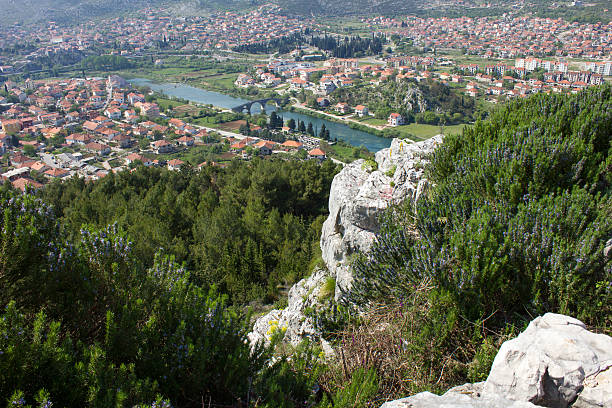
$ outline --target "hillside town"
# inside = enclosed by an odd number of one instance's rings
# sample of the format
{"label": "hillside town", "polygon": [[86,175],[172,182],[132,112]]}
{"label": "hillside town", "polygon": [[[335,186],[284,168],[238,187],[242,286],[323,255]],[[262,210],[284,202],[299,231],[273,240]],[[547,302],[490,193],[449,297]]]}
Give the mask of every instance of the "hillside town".
{"label": "hillside town", "polygon": [[[402,82],[407,81],[417,82],[428,81],[439,82],[469,97],[485,99],[493,104],[509,99],[542,92],[565,93],[576,93],[585,88],[602,84],[612,73],[612,61],[582,63],[582,70],[570,70],[568,61],[562,58],[546,59],[531,57],[514,59],[514,63],[480,64],[457,64],[449,57],[393,56],[378,64],[368,64],[357,58],[342,59],[331,58],[318,65],[313,62],[284,59],[275,59],[266,64],[254,65],[250,73],[239,74],[234,85],[244,88],[255,87],[275,90],[280,93],[289,92],[296,93],[307,91],[316,97],[316,104],[310,107],[336,115],[353,114],[353,117],[366,118],[375,114],[363,105],[349,106],[344,100],[330,105],[330,95],[337,89],[358,85],[376,88],[388,81]],[[396,112],[391,112],[387,118],[387,127],[402,126],[406,121]],[[306,108],[303,104],[297,103],[297,107]]]}
{"label": "hillside town", "polygon": [[390,34],[395,33],[412,41],[415,46],[438,50],[449,49],[462,50],[469,54],[481,56],[485,58],[516,58],[524,56],[544,56],[596,58],[609,57],[612,47],[612,24],[597,23],[593,24],[570,22],[560,18],[556,19],[521,16],[511,16],[507,14],[499,17],[424,18],[409,16],[402,18],[388,18],[384,17],[364,18],[360,20],[371,30],[384,30]]}
{"label": "hillside town", "polygon": [[89,21],[79,25],[63,26],[50,22],[44,26],[0,26],[0,50],[12,51],[10,53],[0,52],[0,73],[22,72],[25,66],[31,71],[51,57],[70,59],[71,56],[96,55],[101,48],[113,54],[142,58],[153,50],[171,50],[186,53],[195,53],[214,50],[228,50],[236,46],[248,43],[264,41],[302,31],[310,26],[309,21],[290,18],[280,14],[275,6],[262,6],[251,12],[246,13],[224,12],[206,17],[175,17],[167,16],[159,9],[144,9],[133,17],[108,19],[103,21]]}
{"label": "hillside town", "polygon": [[[179,170],[188,163],[197,169],[207,165],[224,166],[234,158],[248,159],[254,156],[268,156],[274,154],[286,154],[304,159],[325,160],[327,154],[319,148],[320,139],[287,127],[282,128],[284,142],[278,142],[190,124],[161,111],[157,103],[147,101],[146,95],[133,88],[121,77],[54,80],[35,82],[29,80],[20,85],[9,81],[4,84],[10,99],[0,97],[0,105],[3,111],[0,115],[0,155],[3,155],[0,178],[23,190],[27,187],[36,189],[51,180],[77,176],[93,181],[114,172],[132,169],[137,164],[166,167],[170,170]],[[218,145],[217,161],[190,164],[180,158],[195,147]]]}

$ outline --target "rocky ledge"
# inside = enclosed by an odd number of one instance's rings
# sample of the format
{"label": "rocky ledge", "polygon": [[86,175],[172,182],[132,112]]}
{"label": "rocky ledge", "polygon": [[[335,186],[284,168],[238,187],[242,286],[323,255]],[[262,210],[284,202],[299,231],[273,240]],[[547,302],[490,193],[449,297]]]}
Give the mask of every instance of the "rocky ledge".
{"label": "rocky ledge", "polygon": [[328,279],[335,279],[336,285],[335,293],[337,298],[341,292],[338,288],[349,289],[352,279],[348,266],[351,254],[360,251],[368,251],[379,228],[379,215],[392,203],[410,199],[416,199],[422,192],[426,183],[423,177],[426,156],[434,150],[442,141],[443,136],[439,135],[422,142],[394,139],[390,148],[376,152],[376,164],[358,160],[345,166],[332,182],[329,201],[330,214],[323,226],[320,244],[326,269],[316,271],[309,277],[299,282],[290,289],[287,308],[280,310],[274,310],[260,317],[255,323],[249,338],[252,344],[258,341],[268,341],[276,330],[285,331],[285,340],[295,345],[305,338],[320,339],[320,334],[316,330],[310,317],[304,314],[305,308],[316,308],[321,301],[320,289]]}
{"label": "rocky ledge", "polygon": [[517,408],[541,406],[559,408],[593,408],[612,407],[612,338],[608,336],[589,332],[581,321],[567,316],[549,313],[532,321],[526,330],[517,337],[504,343],[495,358],[489,375],[485,382],[464,385],[453,388],[441,396],[426,392],[399,400],[385,403],[381,408],[418,408],[449,407],[472,408]]}
{"label": "rocky ledge", "polygon": [[[336,280],[337,289],[348,290],[352,282],[352,276],[348,267],[351,255],[356,252],[368,252],[379,229],[379,216],[390,204],[409,199],[417,199],[427,183],[423,176],[426,156],[434,150],[436,146],[442,143],[442,134],[421,142],[394,139],[390,148],[376,152],[376,164],[378,168],[371,172],[371,164],[361,159],[346,166],[333,180],[330,193],[329,204],[330,215],[322,226],[321,243],[322,257],[330,273]],[[337,297],[341,294],[341,290],[336,290]]]}

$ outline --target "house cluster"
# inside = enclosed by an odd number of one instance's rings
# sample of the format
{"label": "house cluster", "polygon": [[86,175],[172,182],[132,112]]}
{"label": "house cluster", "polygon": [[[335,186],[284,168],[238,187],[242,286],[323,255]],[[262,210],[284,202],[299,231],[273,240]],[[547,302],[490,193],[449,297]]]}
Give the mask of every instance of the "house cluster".
{"label": "house cluster", "polygon": [[[324,151],[319,148],[319,139],[295,133],[294,137],[298,140],[287,140],[282,143],[278,143],[273,141],[250,137],[239,140],[232,139],[230,148],[235,154],[240,154],[244,157],[248,156],[250,152],[256,153],[262,156],[267,156],[275,153],[296,152],[307,149],[307,158],[321,161],[326,159],[326,155]],[[285,133],[292,133],[288,128],[282,128]]]}
{"label": "house cluster", "polygon": [[485,57],[514,58],[522,56],[538,56],[542,57],[551,55],[590,58],[601,58],[609,55],[612,50],[612,23],[585,23],[571,22],[559,19],[504,15],[499,17],[424,18],[413,16],[402,18],[392,18],[378,17],[361,19],[372,30],[385,30],[411,39],[414,45],[431,49],[448,48],[463,50],[468,53]]}
{"label": "house cluster", "polygon": [[[325,61],[322,66],[316,66],[310,62],[298,62],[287,60],[275,60],[266,65],[254,65],[252,75],[244,74],[239,75],[236,81],[236,85],[242,87],[256,86],[261,87],[272,87],[287,88],[295,91],[308,90],[319,96],[320,106],[325,108],[327,101],[326,96],[339,88],[353,86],[357,80],[364,81],[372,85],[377,85],[395,76],[399,78],[419,78],[419,71],[414,67],[419,66],[428,67],[432,65],[431,59],[423,58],[400,57],[391,59],[385,65],[375,64],[360,65],[358,60],[353,58],[344,59],[332,58]],[[404,62],[409,65],[397,66],[398,62]]]}
{"label": "house cluster", "polygon": [[[0,155],[8,154],[8,163],[0,161],[0,180],[9,181],[17,188],[25,189],[27,185],[36,189],[49,180],[76,176],[91,180],[101,178],[109,173],[124,170],[137,161],[147,165],[167,166],[171,170],[179,170],[185,163],[179,159],[165,160],[170,153],[181,153],[196,146],[218,141],[219,136],[210,135],[207,129],[190,124],[178,118],[170,118],[160,112],[156,103],[146,102],[145,96],[133,89],[121,78],[112,76],[105,80],[101,78],[54,80],[16,84],[8,81],[7,86],[12,102],[7,100],[0,104]],[[249,146],[263,156],[277,151],[294,152],[310,147],[306,157],[322,160],[326,156],[317,150],[317,146],[299,140],[300,134],[295,134],[299,141],[288,141],[282,144],[253,137],[244,139],[225,136],[234,151]],[[228,151],[220,160],[229,160],[237,155]]]}
{"label": "house cluster", "polygon": [[[110,159],[117,160],[123,165],[129,165],[135,158],[134,154],[142,156],[135,144],[137,139],[150,141],[150,146],[144,149],[146,153],[159,154],[170,152],[176,149],[187,148],[208,139],[208,132],[189,125],[178,119],[169,119],[167,127],[149,120],[161,115],[157,104],[145,102],[144,95],[131,89],[120,77],[110,77],[106,80],[101,78],[57,80],[34,82],[29,80],[19,85],[10,81],[6,83],[12,102],[4,101],[0,106],[0,154],[9,154],[9,166],[0,176],[22,189],[27,185],[37,188],[46,180],[69,177],[75,175],[89,179],[96,179],[118,169],[108,163]],[[161,164],[163,161],[146,158],[142,162],[146,164]]]}
{"label": "house cluster", "polygon": [[278,7],[271,5],[264,5],[245,13],[225,12],[207,16],[173,17],[167,16],[164,10],[148,8],[132,16],[88,21],[78,25],[63,26],[51,22],[44,26],[26,25],[0,26],[0,49],[13,49],[14,53],[5,55],[0,70],[4,73],[13,71],[16,64],[20,66],[54,55],[65,53],[79,53],[87,55],[91,50],[100,48],[120,50],[116,52],[126,56],[135,55],[142,55],[151,49],[160,47],[187,52],[222,49],[230,49],[237,46],[265,41],[276,38],[280,35],[289,35],[303,30],[311,25],[310,20],[290,18],[279,13]]}
{"label": "house cluster", "polygon": [[[477,64],[459,65],[457,68],[467,75],[464,79],[456,75],[439,74],[441,79],[446,79],[450,77],[452,82],[458,82],[470,80],[466,88],[466,93],[472,96],[476,96],[480,94],[515,96],[544,91],[561,92],[576,92],[589,86],[599,85],[604,82],[604,76],[595,70],[599,67],[605,67],[605,63],[595,65],[595,62],[589,65],[595,69],[590,70],[574,71],[569,70],[569,64],[564,60],[547,60],[536,58],[521,58],[515,60],[514,66],[501,63],[494,65],[481,66]],[[526,79],[530,73],[538,69],[544,71],[541,79],[533,77]],[[504,85],[513,84],[510,89],[504,89]]]}

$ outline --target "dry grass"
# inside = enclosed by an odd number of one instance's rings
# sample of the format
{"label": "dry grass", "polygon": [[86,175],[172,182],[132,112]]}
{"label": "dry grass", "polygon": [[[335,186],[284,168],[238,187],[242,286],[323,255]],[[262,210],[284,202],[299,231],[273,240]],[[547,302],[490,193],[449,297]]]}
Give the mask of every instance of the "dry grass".
{"label": "dry grass", "polygon": [[337,334],[341,340],[337,348],[339,356],[337,364],[333,365],[321,381],[325,389],[333,390],[341,388],[350,382],[352,373],[359,368],[373,368],[377,371],[380,384],[377,398],[371,402],[371,406],[378,406],[385,401],[410,395],[425,390],[440,392],[465,381],[468,366],[476,351],[469,341],[471,331],[460,329],[458,324],[448,337],[449,341],[443,341],[435,335],[423,336],[421,330],[428,322],[430,317],[428,313],[431,306],[428,293],[432,288],[429,282],[423,282],[408,299],[370,308],[362,317],[360,322]]}

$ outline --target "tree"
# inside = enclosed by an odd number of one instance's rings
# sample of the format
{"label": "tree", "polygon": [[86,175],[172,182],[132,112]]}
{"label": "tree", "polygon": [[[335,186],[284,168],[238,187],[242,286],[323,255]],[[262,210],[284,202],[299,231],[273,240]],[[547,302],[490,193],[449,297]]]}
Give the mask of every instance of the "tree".
{"label": "tree", "polygon": [[296,127],[296,123],[294,119],[292,118],[287,121],[287,127],[292,131],[294,131]]}
{"label": "tree", "polygon": [[306,132],[306,127],[303,121],[299,120],[298,129],[299,132],[304,133]]}
{"label": "tree", "polygon": [[307,129],[307,133],[310,135],[314,136],[314,130],[313,126],[311,122],[309,122]]}
{"label": "tree", "polygon": [[325,124],[322,124],[319,134],[319,138],[320,137],[325,140],[329,140],[329,135],[327,134],[327,130]]}
{"label": "tree", "polygon": [[28,156],[30,157],[34,157],[36,154],[36,149],[31,145],[25,145],[23,148],[23,153]]}

